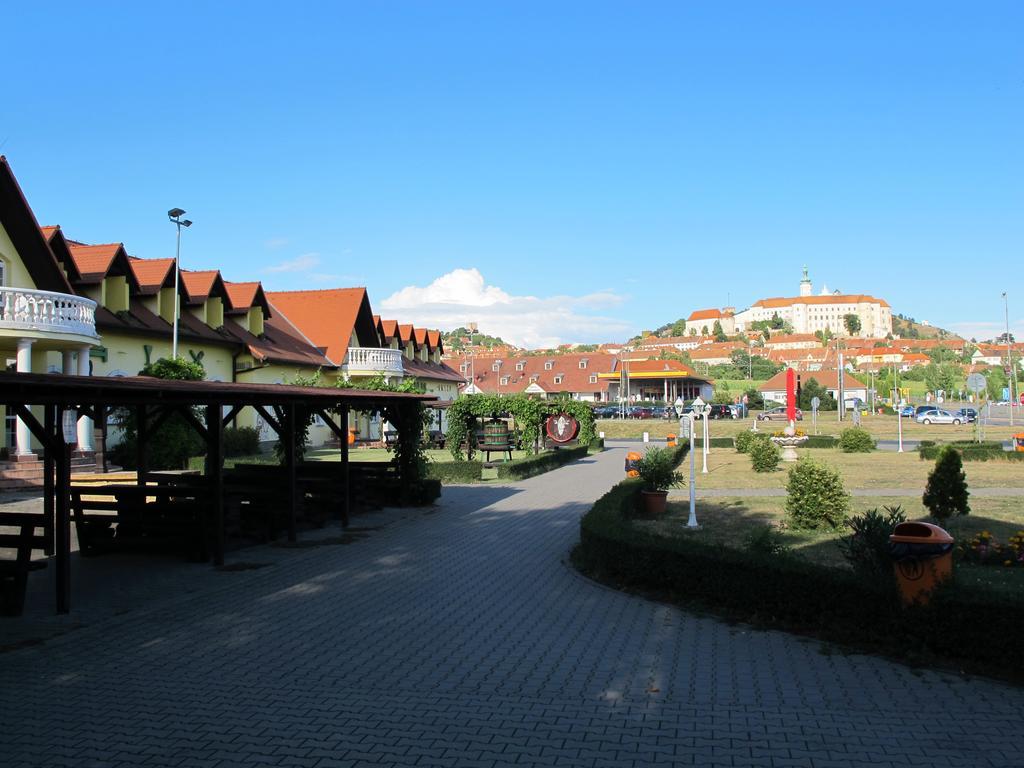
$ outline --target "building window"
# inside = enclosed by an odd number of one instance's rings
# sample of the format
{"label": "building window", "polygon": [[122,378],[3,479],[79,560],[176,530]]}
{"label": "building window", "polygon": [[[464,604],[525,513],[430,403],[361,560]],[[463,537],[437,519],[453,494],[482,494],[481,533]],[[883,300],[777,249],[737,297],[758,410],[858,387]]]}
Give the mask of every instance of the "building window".
{"label": "building window", "polygon": [[557,384],[561,384],[563,380],[563,376],[561,375],[556,375],[554,378],[554,383]]}
{"label": "building window", "polygon": [[531,374],[530,379],[529,378],[530,383],[535,383],[539,380],[539,376],[536,374],[532,375]]}
{"label": "building window", "polygon": [[594,384],[592,383],[597,383],[599,377],[595,374],[591,374],[589,378],[589,383]]}
{"label": "building window", "polygon": [[501,385],[508,385],[509,381],[509,377],[507,376],[503,376],[500,380]]}
{"label": "building window", "polygon": [[497,361],[492,364],[492,370],[493,372],[497,372],[500,370],[501,366],[501,361]]}
{"label": "building window", "polygon": [[546,361],[544,367],[545,370],[552,370],[553,366],[553,361]]}
{"label": "building window", "polygon": [[579,361],[579,368],[581,369],[585,369],[587,368],[588,360],[584,359],[584,360]]}
{"label": "building window", "polygon": [[519,371],[524,371],[525,367],[525,363],[523,362],[517,362],[516,365],[516,370]]}
{"label": "building window", "polygon": [[6,278],[6,263],[2,260],[0,260],[0,287],[6,286],[5,276]]}

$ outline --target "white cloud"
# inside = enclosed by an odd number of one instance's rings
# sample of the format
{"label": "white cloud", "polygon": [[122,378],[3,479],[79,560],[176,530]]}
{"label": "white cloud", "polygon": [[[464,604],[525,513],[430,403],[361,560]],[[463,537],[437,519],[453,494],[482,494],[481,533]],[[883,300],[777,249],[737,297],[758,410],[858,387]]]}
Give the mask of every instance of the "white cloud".
{"label": "white cloud", "polygon": [[293,259],[287,260],[265,268],[264,272],[273,273],[285,273],[306,272],[318,266],[321,261],[318,253],[305,253]]}
{"label": "white cloud", "polygon": [[546,297],[512,295],[497,286],[487,285],[482,274],[475,268],[454,270],[439,277],[425,287],[407,286],[381,301],[380,306],[384,317],[419,326],[447,330],[477,321],[481,332],[500,337],[515,345],[529,348],[548,347],[570,342],[591,343],[621,339],[633,332],[631,324],[625,320],[591,313],[616,307],[623,303],[623,297],[609,290],[578,296],[557,295]]}
{"label": "white cloud", "polygon": [[275,250],[284,247],[289,243],[289,239],[285,237],[274,237],[264,242],[264,247],[270,250]]}

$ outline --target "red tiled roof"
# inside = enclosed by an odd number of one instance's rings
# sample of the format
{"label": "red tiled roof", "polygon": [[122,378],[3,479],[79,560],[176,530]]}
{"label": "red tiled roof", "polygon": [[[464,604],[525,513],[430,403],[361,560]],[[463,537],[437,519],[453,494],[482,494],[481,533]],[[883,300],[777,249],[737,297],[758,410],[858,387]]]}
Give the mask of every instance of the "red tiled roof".
{"label": "red tiled roof", "polygon": [[105,277],[119,251],[123,246],[119,243],[88,245],[69,240],[68,244],[70,252],[77,268],[83,280],[96,280]]}
{"label": "red tiled roof", "polygon": [[787,298],[780,297],[757,300],[752,306],[767,308],[778,308],[790,306],[796,304],[845,304],[876,303],[885,307],[891,306],[885,301],[865,294],[842,294],[840,295],[810,296],[791,297]]}
{"label": "red tiled roof", "polygon": [[712,320],[719,319],[728,316],[718,309],[705,309],[692,312],[686,321],[693,322],[703,320]]}
{"label": "red tiled roof", "polygon": [[[339,365],[344,359],[355,329],[361,306],[366,300],[366,289],[361,287],[320,290],[271,292],[266,294],[274,312],[282,312],[291,323],[297,329],[315,345],[326,350],[327,358]],[[372,325],[372,315],[368,315],[367,319]],[[361,340],[366,345],[370,340]]]}
{"label": "red tiled roof", "polygon": [[385,339],[389,340],[396,337],[398,333],[398,323],[394,320],[380,320],[380,327]]}
{"label": "red tiled roof", "polygon": [[[801,384],[805,385],[812,378],[816,380],[818,384],[827,389],[838,389],[838,372],[835,370],[801,371]],[[758,387],[758,391],[778,391],[786,389],[786,370],[783,370]],[[845,389],[856,388],[862,388],[866,385],[848,373],[844,373],[844,385]]]}
{"label": "red tiled roof", "polygon": [[423,346],[427,344],[427,333],[426,329],[414,328],[414,335],[416,342],[417,346]]}
{"label": "red tiled roof", "polygon": [[169,276],[173,276],[174,258],[141,259],[132,257],[129,262],[143,293],[148,294],[154,293],[163,287]]}
{"label": "red tiled roof", "polygon": [[232,308],[237,309],[247,309],[253,306],[262,283],[257,281],[252,282],[224,282]]}
{"label": "red tiled roof", "polygon": [[414,339],[414,327],[410,324],[398,324],[398,331],[400,343],[405,344]]}
{"label": "red tiled roof", "polygon": [[180,270],[180,278],[191,301],[199,301],[204,300],[210,296],[220,275],[219,270],[206,270],[200,271]]}
{"label": "red tiled roof", "polygon": [[54,226],[48,225],[46,226],[40,226],[40,229],[45,237],[48,241],[53,235],[53,234],[59,230],[59,226]]}

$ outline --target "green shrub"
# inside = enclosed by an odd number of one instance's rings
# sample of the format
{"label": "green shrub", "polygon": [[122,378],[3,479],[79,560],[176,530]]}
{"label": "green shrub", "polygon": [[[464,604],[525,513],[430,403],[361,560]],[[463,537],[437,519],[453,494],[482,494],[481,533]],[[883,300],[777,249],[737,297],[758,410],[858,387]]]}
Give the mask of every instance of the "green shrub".
{"label": "green shrub", "polygon": [[650,447],[637,464],[636,468],[646,491],[666,491],[673,486],[682,484],[684,480],[682,474],[676,471],[676,452],[668,448]]}
{"label": "green shrub", "polygon": [[752,467],[757,472],[768,472],[775,471],[778,467],[781,460],[781,451],[778,446],[766,437],[765,439],[757,439],[752,442],[749,449]]}
{"label": "green shrub", "polygon": [[586,456],[590,450],[587,446],[579,446],[571,448],[561,448],[540,454],[496,465],[498,479],[520,480],[539,475]]}
{"label": "green shrub", "polygon": [[804,442],[803,447],[810,448],[835,448],[839,442],[838,438],[830,435],[812,435]]}
{"label": "green shrub", "polygon": [[259,431],[252,427],[239,427],[237,428],[225,428],[223,434],[223,448],[225,457],[245,456],[259,454]]}
{"label": "green shrub", "polygon": [[756,432],[745,430],[736,435],[734,442],[735,448],[741,454],[749,453],[751,447],[754,441],[759,439],[768,440],[768,434],[761,432]]}
{"label": "green shrub", "polygon": [[785,506],[791,524],[796,528],[810,529],[835,528],[843,524],[849,507],[849,496],[845,491],[839,473],[830,467],[813,459],[803,458],[790,470],[787,486],[787,498]]}
{"label": "green shrub", "polygon": [[951,446],[944,446],[933,469],[929,474],[922,500],[925,507],[931,512],[932,516],[942,524],[955,514],[962,515],[969,515],[968,490],[960,452]]}
{"label": "green shrub", "polygon": [[[709,441],[709,447],[713,448],[717,447],[730,448],[734,448],[734,439],[730,437],[711,437]],[[695,447],[703,447],[703,441],[702,437],[698,436],[695,439]]]}
{"label": "green shrub", "polygon": [[475,461],[456,461],[452,462],[429,462],[426,467],[425,474],[427,478],[439,480],[443,483],[471,483],[479,481],[481,477],[482,463]]}
{"label": "green shrub", "polygon": [[907,518],[901,506],[883,506],[884,514],[876,508],[869,510],[862,515],[847,520],[846,524],[851,530],[851,535],[838,540],[837,544],[843,556],[852,567],[854,572],[875,583],[888,592],[892,593],[895,587],[889,541],[890,536],[899,523],[905,522]]}
{"label": "green shrub", "polygon": [[954,443],[947,445],[925,445],[921,443],[918,450],[919,456],[922,460],[936,460],[944,448],[948,447],[957,451],[961,456],[962,461],[1024,461],[1024,453],[1005,451],[1000,443]]}
{"label": "green shrub", "polygon": [[853,427],[842,430],[839,441],[840,449],[846,453],[864,453],[873,451],[875,448],[875,443],[870,433],[865,429],[858,427]]}
{"label": "green shrub", "polygon": [[790,554],[791,550],[785,543],[781,532],[775,527],[771,525],[763,525],[747,536],[744,542],[744,547],[748,552],[769,555],[783,555]]}

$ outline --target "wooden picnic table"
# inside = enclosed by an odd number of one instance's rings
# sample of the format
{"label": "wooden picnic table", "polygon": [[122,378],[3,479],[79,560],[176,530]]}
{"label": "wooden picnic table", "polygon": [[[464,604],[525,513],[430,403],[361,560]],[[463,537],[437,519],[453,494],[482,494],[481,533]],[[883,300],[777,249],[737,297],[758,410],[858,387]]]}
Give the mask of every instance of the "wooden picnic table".
{"label": "wooden picnic table", "polygon": [[162,540],[180,540],[188,547],[190,555],[204,561],[209,558],[208,519],[211,510],[207,494],[207,484],[202,477],[189,477],[187,482],[181,477],[169,482],[137,484],[70,485],[72,514],[82,555],[90,555],[106,549],[152,544]]}

